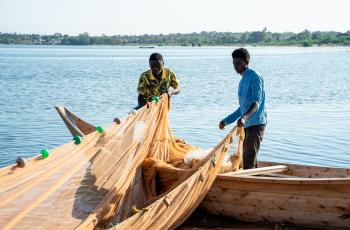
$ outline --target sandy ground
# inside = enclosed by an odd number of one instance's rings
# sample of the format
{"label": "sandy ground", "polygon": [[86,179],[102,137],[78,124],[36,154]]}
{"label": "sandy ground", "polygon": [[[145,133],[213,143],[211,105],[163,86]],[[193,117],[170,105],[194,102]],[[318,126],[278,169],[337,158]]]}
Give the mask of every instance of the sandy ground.
{"label": "sandy ground", "polygon": [[277,230],[312,230],[309,228],[304,228],[293,226],[280,224],[270,223],[248,223],[240,221],[227,217],[213,215],[209,214],[196,210],[177,230],[192,230],[211,229],[238,230],[242,229],[243,230],[272,230],[270,229]]}

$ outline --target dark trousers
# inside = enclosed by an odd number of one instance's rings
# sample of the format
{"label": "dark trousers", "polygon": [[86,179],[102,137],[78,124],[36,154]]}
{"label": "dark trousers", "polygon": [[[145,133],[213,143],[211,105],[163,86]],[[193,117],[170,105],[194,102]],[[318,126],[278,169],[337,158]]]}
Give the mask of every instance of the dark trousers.
{"label": "dark trousers", "polygon": [[146,100],[144,98],[140,93],[138,96],[138,106],[137,106],[133,109],[137,110],[144,106],[146,104]]}
{"label": "dark trousers", "polygon": [[257,159],[257,155],[260,147],[261,141],[262,143],[265,127],[267,125],[263,124],[265,125],[256,125],[245,128],[245,137],[243,145],[243,168],[246,169],[257,168],[258,166]]}

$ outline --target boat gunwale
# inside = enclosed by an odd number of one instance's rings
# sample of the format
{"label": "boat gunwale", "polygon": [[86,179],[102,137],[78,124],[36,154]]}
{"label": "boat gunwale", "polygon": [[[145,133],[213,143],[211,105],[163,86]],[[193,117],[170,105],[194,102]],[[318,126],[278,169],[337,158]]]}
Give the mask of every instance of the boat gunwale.
{"label": "boat gunwale", "polygon": [[[350,168],[342,168],[322,166],[304,165],[299,164],[281,163],[276,162],[260,161],[259,163],[264,167],[281,165],[279,166],[287,166],[288,168],[287,174],[280,173],[281,177],[264,176],[264,174],[260,174],[259,176],[234,175],[234,173],[226,174],[219,174],[216,180],[222,181],[226,180],[233,181],[260,183],[288,184],[316,184],[320,185],[339,184],[350,184]],[[304,169],[309,171],[318,173],[319,171],[324,170],[324,175],[327,175],[327,173],[333,173],[339,171],[339,175],[340,174],[344,173],[345,176],[343,176],[335,177],[337,176],[323,177],[297,176],[293,177],[288,177],[293,176],[293,174],[288,174],[296,170]],[[287,178],[282,175],[288,176]]]}
{"label": "boat gunwale", "polygon": [[337,184],[349,184],[350,186],[350,178],[296,178],[281,178],[277,177],[255,176],[241,176],[225,175],[219,174],[216,180],[225,181],[223,180],[234,181],[246,182],[263,183],[285,184],[314,184],[312,185],[318,184],[322,185]]}

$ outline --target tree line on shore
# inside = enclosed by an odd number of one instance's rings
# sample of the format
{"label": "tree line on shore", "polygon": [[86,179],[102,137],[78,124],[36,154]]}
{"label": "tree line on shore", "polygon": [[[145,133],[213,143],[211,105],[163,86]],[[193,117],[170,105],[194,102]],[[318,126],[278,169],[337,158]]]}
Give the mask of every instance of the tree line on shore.
{"label": "tree line on shore", "polygon": [[121,35],[107,36],[103,34],[100,36],[91,36],[86,32],[74,37],[66,34],[56,33],[52,35],[27,34],[7,33],[0,33],[0,44],[42,45],[127,45],[150,46],[215,46],[238,45],[281,45],[298,45],[302,46],[323,45],[350,45],[350,30],[344,33],[341,32],[329,31],[324,32],[320,31],[313,31],[305,30],[299,33],[287,32],[277,33],[279,32],[268,32],[265,27],[262,31],[244,32],[214,32],[186,33],[180,33],[152,35],[145,34],[143,35]]}

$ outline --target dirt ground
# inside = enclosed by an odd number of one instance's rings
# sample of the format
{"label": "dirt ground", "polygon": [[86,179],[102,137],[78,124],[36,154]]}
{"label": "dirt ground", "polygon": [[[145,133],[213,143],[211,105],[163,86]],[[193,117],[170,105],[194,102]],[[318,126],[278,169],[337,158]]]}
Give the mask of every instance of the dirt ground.
{"label": "dirt ground", "polygon": [[281,224],[269,223],[248,223],[240,221],[227,217],[213,215],[205,213],[197,209],[177,230],[197,230],[206,229],[241,230],[272,230],[270,229],[277,230],[312,230],[309,228],[304,228],[293,226]]}

